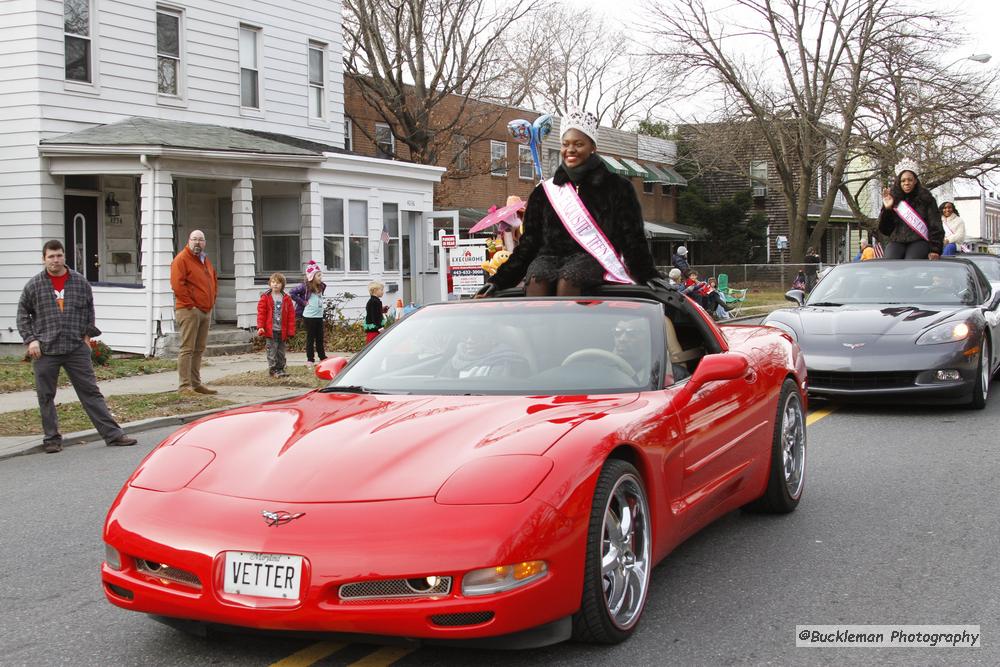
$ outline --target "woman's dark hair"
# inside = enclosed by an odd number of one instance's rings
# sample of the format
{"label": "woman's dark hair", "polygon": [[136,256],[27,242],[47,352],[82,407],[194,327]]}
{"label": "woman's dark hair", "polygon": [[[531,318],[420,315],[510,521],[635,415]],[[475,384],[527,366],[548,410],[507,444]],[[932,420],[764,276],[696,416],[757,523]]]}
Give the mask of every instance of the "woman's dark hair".
{"label": "woman's dark hair", "polygon": [[955,216],[959,216],[959,213],[954,203],[950,201],[945,201],[940,205],[939,210],[943,216],[944,212],[944,207],[949,204],[952,208]]}

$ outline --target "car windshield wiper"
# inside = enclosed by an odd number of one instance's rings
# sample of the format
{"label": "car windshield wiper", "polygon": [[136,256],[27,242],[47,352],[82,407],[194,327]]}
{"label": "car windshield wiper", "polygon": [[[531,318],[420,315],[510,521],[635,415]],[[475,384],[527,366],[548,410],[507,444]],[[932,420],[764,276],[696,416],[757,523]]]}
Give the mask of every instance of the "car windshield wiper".
{"label": "car windshield wiper", "polygon": [[831,302],[817,302],[815,303],[811,303],[805,304],[809,306],[828,307],[837,307],[845,305],[841,303]]}
{"label": "car windshield wiper", "polygon": [[319,391],[323,393],[347,393],[370,394],[384,394],[388,392],[373,389],[360,385],[346,385],[342,386],[328,386]]}

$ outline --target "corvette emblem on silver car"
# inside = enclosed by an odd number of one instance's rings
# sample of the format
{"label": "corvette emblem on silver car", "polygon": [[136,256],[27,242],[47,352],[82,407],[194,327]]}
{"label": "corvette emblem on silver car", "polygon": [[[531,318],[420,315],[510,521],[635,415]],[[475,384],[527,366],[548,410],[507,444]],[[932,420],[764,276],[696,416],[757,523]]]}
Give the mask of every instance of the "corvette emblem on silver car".
{"label": "corvette emblem on silver car", "polygon": [[862,343],[843,343],[844,346],[852,350],[857,349],[864,346],[866,344]]}
{"label": "corvette emblem on silver car", "polygon": [[306,513],[302,512],[293,514],[283,510],[273,512],[262,509],[261,513],[269,527],[280,526],[286,524],[295,519],[302,517]]}

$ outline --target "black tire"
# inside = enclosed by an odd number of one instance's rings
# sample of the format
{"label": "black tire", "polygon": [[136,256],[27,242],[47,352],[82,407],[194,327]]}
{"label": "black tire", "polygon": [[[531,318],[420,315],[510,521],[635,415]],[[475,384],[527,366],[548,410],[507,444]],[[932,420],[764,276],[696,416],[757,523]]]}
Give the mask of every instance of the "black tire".
{"label": "black tire", "polygon": [[[805,416],[800,395],[795,381],[789,378],[784,381],[780,394],[775,421],[770,458],[770,468],[766,490],[760,498],[745,507],[750,511],[772,513],[789,513],[795,510],[801,498],[804,487],[804,479],[806,455],[806,435]],[[789,448],[795,451],[790,452],[792,458],[791,465],[786,467],[786,452]],[[788,438],[794,438],[797,442],[790,442]],[[788,423],[791,419],[796,423]]]}
{"label": "black tire", "polygon": [[[595,489],[587,536],[583,591],[580,610],[573,616],[573,638],[578,641],[608,644],[620,643],[630,636],[639,622],[648,593],[651,568],[651,531],[652,521],[645,489],[642,479],[635,467],[624,461],[612,459],[605,463]],[[628,523],[635,533],[627,543],[631,546],[624,550],[615,549],[615,539],[607,539],[625,522],[614,523],[614,516],[621,517],[622,499],[627,499],[630,518]],[[622,566],[606,577],[602,573],[602,560],[606,548],[622,556],[617,560]],[[606,586],[610,586],[616,598],[615,589],[622,592],[621,605],[627,605],[626,613],[616,617],[609,608]],[[632,572],[619,579],[614,575],[627,570]],[[638,592],[634,591],[633,584],[639,584]],[[631,560],[632,566],[623,565]]]}
{"label": "black tire", "polygon": [[989,372],[990,356],[990,342],[984,333],[982,341],[978,364],[976,374],[976,381],[973,389],[971,401],[969,407],[976,410],[984,409],[988,398],[990,379],[992,374]]}

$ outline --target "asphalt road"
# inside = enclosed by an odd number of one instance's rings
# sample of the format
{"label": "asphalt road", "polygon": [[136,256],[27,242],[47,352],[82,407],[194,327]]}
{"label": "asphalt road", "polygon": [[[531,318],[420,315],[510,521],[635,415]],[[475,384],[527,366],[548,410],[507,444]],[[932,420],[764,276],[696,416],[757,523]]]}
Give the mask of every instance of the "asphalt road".
{"label": "asphalt road", "polygon": [[[810,426],[806,492],[798,511],[784,518],[732,513],[687,541],[655,569],[645,615],[632,640],[613,648],[566,644],[528,652],[492,652],[433,647],[405,648],[256,637],[193,638],[105,602],[97,573],[103,554],[100,533],[104,515],[124,479],[167,430],[145,433],[136,448],[118,449],[96,444],[71,447],[58,455],[34,454],[0,462],[0,665],[271,665],[281,661],[282,667],[317,665],[597,665],[825,665],[1000,665],[1000,499],[997,426],[1000,422],[1000,396],[993,396],[985,410],[841,406]],[[802,624],[980,624],[983,648],[930,649],[904,648],[795,648],[795,626]]]}

